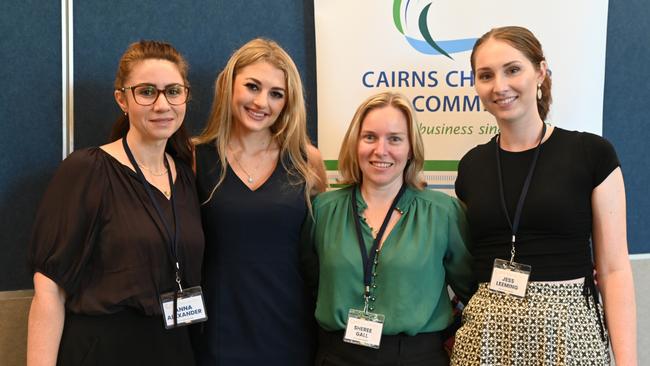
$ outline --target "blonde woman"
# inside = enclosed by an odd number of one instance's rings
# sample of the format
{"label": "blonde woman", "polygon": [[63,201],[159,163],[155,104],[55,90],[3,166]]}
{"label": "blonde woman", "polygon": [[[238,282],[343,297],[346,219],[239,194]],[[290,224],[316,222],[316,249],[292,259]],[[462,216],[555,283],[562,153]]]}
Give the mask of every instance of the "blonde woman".
{"label": "blonde woman", "polygon": [[312,362],[313,338],[313,305],[299,270],[299,240],[302,224],[308,214],[311,197],[325,189],[326,181],[323,163],[318,150],[310,144],[306,132],[306,116],[302,86],[298,70],[288,54],[275,42],[264,39],[253,39],[236,51],[216,80],[213,106],[206,128],[196,140],[196,173],[207,247],[204,263],[204,282],[209,319],[197,340],[197,357],[201,365],[305,365]]}
{"label": "blonde woman", "polygon": [[309,278],[318,277],[316,317],[320,330],[316,365],[448,365],[448,357],[444,349],[442,332],[452,323],[452,309],[447,290],[448,283],[461,298],[468,299],[475,289],[467,243],[468,233],[464,213],[459,201],[442,193],[425,189],[421,174],[424,162],[424,149],[410,102],[403,95],[387,92],[371,96],[359,106],[346,133],[339,156],[339,166],[343,181],[348,187],[318,195],[313,204],[313,226],[306,228],[305,269],[313,271]]}

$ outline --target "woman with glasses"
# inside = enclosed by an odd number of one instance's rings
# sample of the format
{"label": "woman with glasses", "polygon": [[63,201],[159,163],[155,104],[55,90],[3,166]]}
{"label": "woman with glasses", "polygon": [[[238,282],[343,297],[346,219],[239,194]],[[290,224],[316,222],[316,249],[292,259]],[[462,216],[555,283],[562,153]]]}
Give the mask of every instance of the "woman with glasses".
{"label": "woman with glasses", "polygon": [[201,365],[306,365],[311,363],[313,336],[313,305],[299,270],[299,242],[301,227],[308,214],[310,198],[325,188],[325,174],[322,160],[317,149],[310,144],[306,131],[306,114],[300,75],[290,56],[275,42],[263,39],[253,39],[235,52],[216,80],[213,106],[206,128],[198,139],[196,149],[197,181],[206,241],[204,268],[204,286],[209,318],[197,340],[197,359]]}
{"label": "woman with glasses", "polygon": [[191,146],[183,125],[189,93],[186,61],[170,44],[153,41],[141,41],[131,45],[121,57],[115,81],[115,100],[123,112],[113,128],[111,144],[75,151],[62,162],[48,187],[36,217],[29,254],[34,276],[35,293],[30,312],[27,357],[29,365],[189,365],[194,362],[186,327],[180,325],[202,320],[200,294],[198,287],[203,250],[203,237],[193,174],[191,168]]}

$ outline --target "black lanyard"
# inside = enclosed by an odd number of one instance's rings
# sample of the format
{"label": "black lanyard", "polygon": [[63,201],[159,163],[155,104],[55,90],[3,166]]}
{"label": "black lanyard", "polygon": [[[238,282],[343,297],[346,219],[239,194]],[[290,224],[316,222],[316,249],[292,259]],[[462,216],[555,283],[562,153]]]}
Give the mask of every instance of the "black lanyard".
{"label": "black lanyard", "polygon": [[508,223],[512,233],[511,243],[512,245],[510,263],[514,262],[516,236],[519,226],[523,206],[532,178],[541,148],[541,146],[546,130],[546,124],[543,122],[542,134],[541,132],[540,140],[536,148],[530,168],[522,189],[516,208],[515,215],[512,222],[506,205],[504,191],[502,171],[500,159],[500,152],[499,139],[500,135],[497,135],[496,140],[496,158],[498,174],[500,193],[501,203]]}
{"label": "black lanyard", "polygon": [[366,247],[361,228],[360,218],[357,205],[357,196],[356,191],[361,188],[354,187],[352,191],[352,205],[359,246],[361,252],[364,274],[365,295],[368,296],[369,288],[371,284],[372,278],[371,272],[381,241],[396,205],[406,188],[406,184],[402,184],[400,189],[393,201],[387,213],[379,231],[370,250],[370,254],[366,251]]}
{"label": "black lanyard", "polygon": [[181,292],[183,291],[181,284],[180,269],[177,251],[178,245],[178,218],[175,205],[175,199],[172,174],[169,163],[166,157],[164,159],[164,164],[166,169],[170,187],[170,196],[174,225],[174,231],[173,235],[169,224],[165,218],[159,205],[153,194],[149,183],[144,176],[127,143],[126,136],[122,140],[124,149],[132,165],[136,171],[137,175],[149,197],[164,227],[167,234],[168,244],[173,261],[175,265],[175,280],[177,283]]}

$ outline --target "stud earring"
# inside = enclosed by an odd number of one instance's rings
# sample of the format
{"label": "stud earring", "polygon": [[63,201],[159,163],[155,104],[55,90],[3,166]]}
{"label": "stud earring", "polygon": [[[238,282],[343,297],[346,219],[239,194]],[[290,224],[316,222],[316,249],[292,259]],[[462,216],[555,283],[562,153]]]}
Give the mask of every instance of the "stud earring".
{"label": "stud earring", "polygon": [[123,112],[125,116],[129,115],[127,114],[129,113],[125,111]]}
{"label": "stud earring", "polygon": [[542,96],[541,83],[538,83],[537,88],[537,99],[540,100],[542,99]]}

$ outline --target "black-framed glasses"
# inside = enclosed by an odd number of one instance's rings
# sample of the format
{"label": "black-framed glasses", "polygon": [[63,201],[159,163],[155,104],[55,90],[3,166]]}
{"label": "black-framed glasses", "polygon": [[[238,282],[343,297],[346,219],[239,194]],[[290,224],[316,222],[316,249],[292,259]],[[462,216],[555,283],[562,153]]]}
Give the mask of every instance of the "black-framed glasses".
{"label": "black-framed glasses", "polygon": [[157,89],[155,85],[143,83],[128,87],[123,87],[118,90],[124,92],[128,89],[132,90],[133,97],[136,103],[143,106],[149,106],[154,104],[162,92],[170,105],[181,105],[186,103],[189,99],[190,91],[189,87],[179,84],[174,84],[166,86],[164,89]]}

